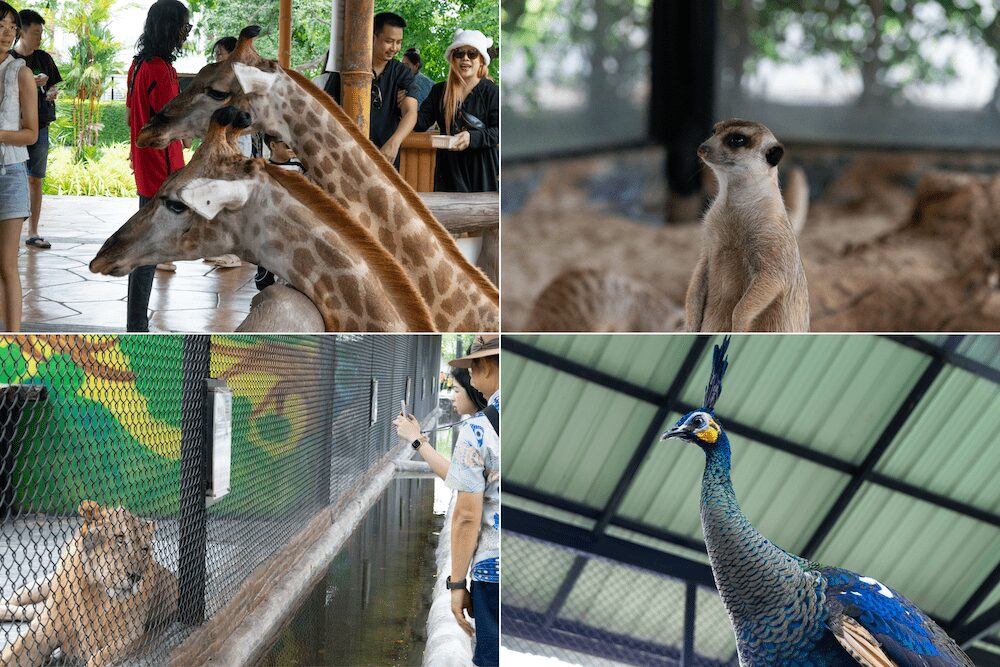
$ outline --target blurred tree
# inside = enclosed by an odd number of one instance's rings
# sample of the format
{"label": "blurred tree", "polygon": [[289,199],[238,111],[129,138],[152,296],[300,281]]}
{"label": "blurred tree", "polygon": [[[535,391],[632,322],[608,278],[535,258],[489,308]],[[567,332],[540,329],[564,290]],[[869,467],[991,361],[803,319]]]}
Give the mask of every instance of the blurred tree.
{"label": "blurred tree", "polygon": [[64,6],[60,23],[65,29],[76,37],[76,43],[70,47],[69,68],[62,71],[64,79],[62,90],[72,96],[73,110],[73,136],[74,156],[77,161],[96,155],[98,135],[102,127],[100,120],[101,107],[98,102],[111,82],[111,75],[122,68],[116,57],[122,46],[111,34],[108,25],[116,0],[73,0]]}
{"label": "blurred tree", "polygon": [[941,83],[954,79],[956,72],[952,58],[929,51],[928,46],[951,37],[965,37],[982,43],[988,27],[984,5],[977,0],[727,0],[730,9],[737,11],[747,28],[746,40],[738,40],[746,75],[755,72],[761,61],[795,62],[809,56],[834,55],[843,71],[855,71],[861,76],[862,90],[858,101],[862,104],[882,104],[891,99],[898,100],[900,91],[911,83]]}
{"label": "blurred tree", "polygon": [[[277,59],[278,39],[279,3],[248,0],[190,0],[189,4],[192,14],[198,14],[194,30],[197,36],[205,40],[206,49],[210,50],[215,41],[226,36],[238,36],[241,30],[248,25],[258,25],[265,29],[255,41],[255,47],[266,58]],[[329,0],[292,0],[291,64],[294,68],[308,75],[319,73],[324,67],[323,57],[328,47],[331,6]],[[205,54],[211,58],[211,53],[207,50]]]}
{"label": "blurred tree", "polygon": [[[414,46],[419,49],[424,65],[422,72],[435,81],[443,81],[447,77],[448,65],[444,58],[444,52],[451,41],[455,30],[459,28],[479,30],[494,41],[494,47],[499,47],[499,0],[377,0],[374,12],[387,11],[397,13],[407,21],[404,37],[403,51]],[[493,56],[489,67],[491,76],[497,82],[499,77],[499,58]]]}
{"label": "blurred tree", "polygon": [[632,97],[636,86],[642,84],[648,76],[647,29],[650,0],[505,0],[502,4],[504,37],[509,47],[508,63],[515,59],[525,68],[513,93],[517,103],[534,110],[551,101],[540,98],[553,84],[584,89],[590,104],[609,121],[617,114],[615,100]]}
{"label": "blurred tree", "polygon": [[[442,80],[448,71],[442,55],[457,27],[478,29],[497,41],[499,23],[498,0],[385,0],[376,2],[375,12],[390,11],[400,14],[407,20],[403,50],[412,46],[418,47],[425,62],[424,74],[436,80]],[[190,0],[190,9],[200,15],[195,30],[198,36],[207,39],[207,49],[219,38],[229,35],[236,36],[247,25],[256,24],[266,28],[255,44],[264,57],[276,58],[278,31],[266,26],[278,26],[279,3],[261,3],[248,0]],[[291,63],[296,69],[310,75],[321,72],[325,63],[324,56],[329,45],[330,0],[292,0],[292,44]],[[498,78],[499,62],[495,59],[490,68],[493,78]]]}

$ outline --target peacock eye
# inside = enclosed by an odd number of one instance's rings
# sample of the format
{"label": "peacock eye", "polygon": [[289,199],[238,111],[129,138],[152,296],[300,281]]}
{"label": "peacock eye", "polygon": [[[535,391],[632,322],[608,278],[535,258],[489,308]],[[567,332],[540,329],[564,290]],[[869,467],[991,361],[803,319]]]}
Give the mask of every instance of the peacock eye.
{"label": "peacock eye", "polygon": [[700,416],[696,416],[692,421],[692,425],[696,427],[698,427],[702,425],[702,419]]}
{"label": "peacock eye", "polygon": [[189,210],[188,206],[182,202],[178,200],[169,199],[165,199],[165,205],[167,209],[176,214],[181,214]]}
{"label": "peacock eye", "polygon": [[205,94],[211,98],[219,101],[224,100],[229,97],[229,93],[222,91],[216,90],[208,86],[205,90]]}
{"label": "peacock eye", "polygon": [[747,136],[739,133],[731,133],[726,139],[726,144],[731,147],[736,148],[746,145],[748,140]]}

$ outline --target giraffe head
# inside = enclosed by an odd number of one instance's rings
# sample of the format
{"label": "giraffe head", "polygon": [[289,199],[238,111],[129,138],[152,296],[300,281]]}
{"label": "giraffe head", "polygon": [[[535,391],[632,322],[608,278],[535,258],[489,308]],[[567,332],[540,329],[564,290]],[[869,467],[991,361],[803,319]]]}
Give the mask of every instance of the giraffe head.
{"label": "giraffe head", "polygon": [[232,106],[215,111],[204,140],[187,166],[168,177],[155,196],[106,241],[89,266],[92,272],[116,276],[126,275],[137,267],[172,260],[186,260],[233,252],[238,246],[236,231],[228,222],[239,217],[225,215],[243,208],[251,198],[257,184],[262,177],[263,164],[240,155],[235,139],[250,123],[250,115]]}
{"label": "giraffe head", "polygon": [[248,26],[241,31],[236,47],[226,60],[209,64],[202,68],[187,88],[153,115],[137,136],[136,145],[142,147],[165,148],[171,141],[202,137],[214,112],[228,106],[234,106],[251,114],[255,128],[287,140],[287,131],[269,98],[275,82],[285,74],[276,61],[264,59],[252,45],[261,30],[259,26]]}

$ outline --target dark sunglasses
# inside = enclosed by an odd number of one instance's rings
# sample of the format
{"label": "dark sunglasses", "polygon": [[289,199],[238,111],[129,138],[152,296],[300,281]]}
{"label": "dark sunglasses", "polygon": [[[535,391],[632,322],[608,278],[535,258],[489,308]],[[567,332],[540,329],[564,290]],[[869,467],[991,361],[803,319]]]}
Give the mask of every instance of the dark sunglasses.
{"label": "dark sunglasses", "polygon": [[478,51],[474,49],[457,49],[452,52],[452,54],[455,60],[461,60],[465,57],[468,56],[470,60],[474,61],[478,59],[480,55]]}
{"label": "dark sunglasses", "polygon": [[383,99],[381,90],[378,85],[377,80],[373,78],[371,92],[372,97],[371,106],[376,110],[381,110],[383,103]]}

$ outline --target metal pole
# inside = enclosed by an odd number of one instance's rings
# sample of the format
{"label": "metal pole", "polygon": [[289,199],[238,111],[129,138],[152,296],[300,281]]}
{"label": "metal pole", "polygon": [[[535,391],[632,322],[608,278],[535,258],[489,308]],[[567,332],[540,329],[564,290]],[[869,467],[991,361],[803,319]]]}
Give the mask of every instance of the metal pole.
{"label": "metal pole", "polygon": [[210,337],[205,335],[189,335],[184,338],[182,364],[182,424],[179,520],[179,621],[191,625],[203,623],[205,612],[207,525],[206,503],[207,473],[205,457],[208,430],[212,426],[206,423],[207,391],[206,381],[210,375]]}
{"label": "metal pole", "polygon": [[341,73],[342,87],[341,99],[343,108],[365,135],[370,133],[370,116],[372,73],[372,56],[374,8],[373,0],[346,0],[345,4],[343,69]]}
{"label": "metal pole", "polygon": [[324,402],[323,408],[322,425],[323,440],[318,479],[317,497],[322,500],[324,505],[332,502],[331,491],[332,465],[334,441],[333,426],[333,414],[336,397],[336,385],[335,381],[336,365],[336,338],[332,336],[322,336],[320,340],[321,368],[321,376],[330,388],[328,392],[324,392],[321,398]]}
{"label": "metal pole", "polygon": [[0,521],[5,520],[13,511],[13,506],[16,493],[16,481],[13,475],[13,469],[16,464],[17,452],[15,436],[23,410],[28,402],[41,402],[47,399],[47,389],[42,385],[11,385],[0,388]]}
{"label": "metal pole", "polygon": [[286,68],[290,67],[290,47],[292,18],[291,14],[292,4],[291,0],[279,0],[279,32],[278,61],[282,68]]}
{"label": "metal pole", "polygon": [[688,581],[685,588],[685,613],[684,617],[682,653],[680,667],[693,667],[695,663],[694,660],[695,653],[694,649],[696,613],[697,587],[695,583]]}

